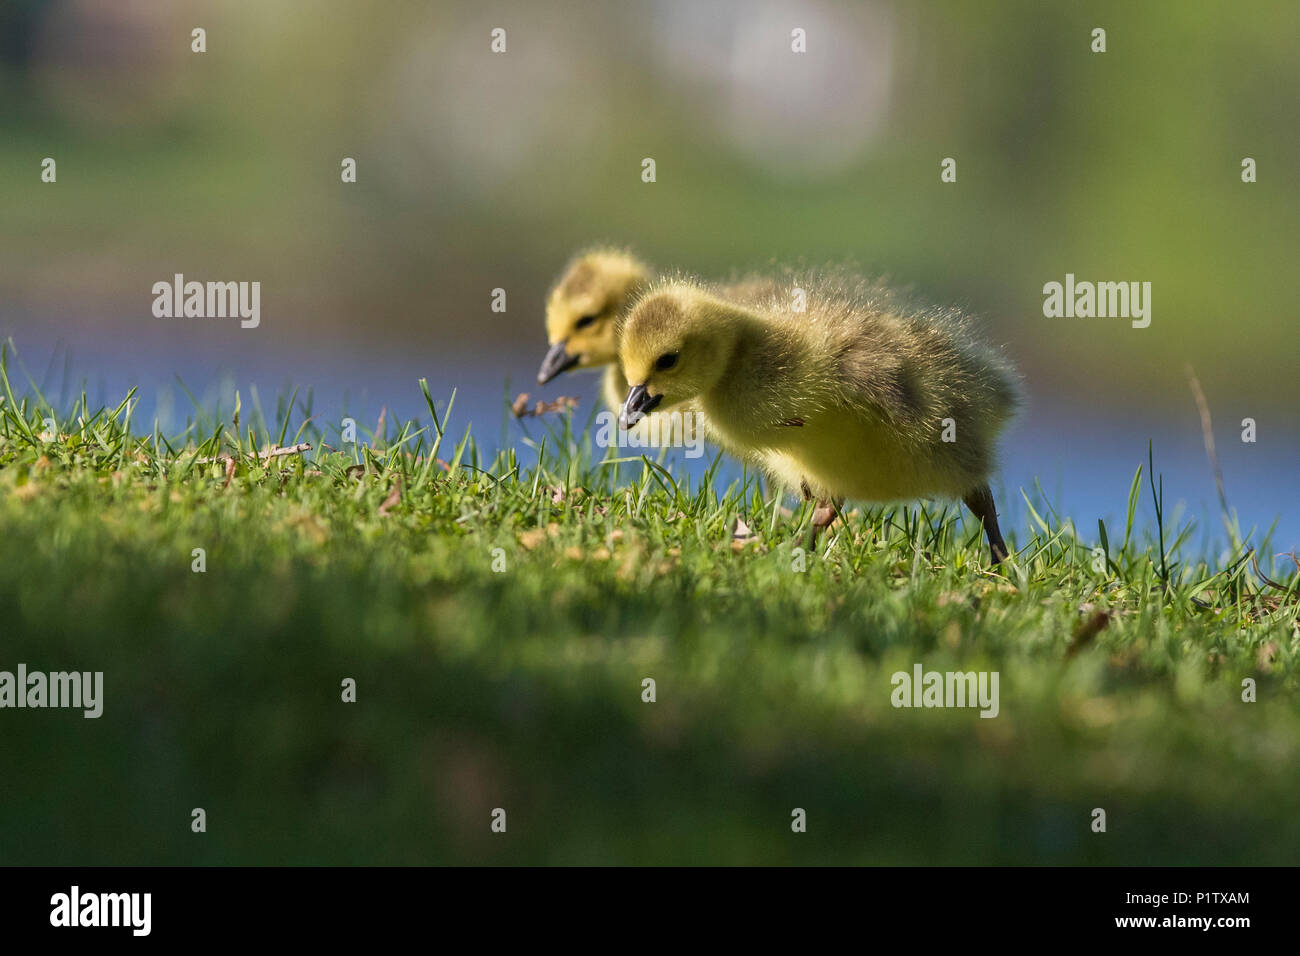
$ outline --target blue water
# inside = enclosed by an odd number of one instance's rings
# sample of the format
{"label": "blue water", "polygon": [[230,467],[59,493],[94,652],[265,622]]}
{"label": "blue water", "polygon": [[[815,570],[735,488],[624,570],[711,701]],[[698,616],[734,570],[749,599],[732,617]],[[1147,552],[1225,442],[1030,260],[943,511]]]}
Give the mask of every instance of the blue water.
{"label": "blue water", "polygon": [[[136,426],[147,430],[157,414],[165,433],[182,429],[192,405],[175,383],[178,375],[205,404],[219,398],[230,408],[235,387],[249,409],[255,387],[268,419],[274,416],[277,398],[299,385],[301,399],[311,388],[315,411],[336,425],[346,413],[371,429],[383,407],[390,421],[428,417],[416,380],[426,376],[439,403],[457,391],[449,429],[458,437],[469,423],[480,446],[491,452],[504,440],[518,448],[525,463],[531,460],[520,425],[502,415],[504,396],[526,391],[538,399],[573,394],[582,400],[575,423],[583,423],[599,396],[596,374],[570,374],[539,390],[533,378],[543,349],[540,341],[522,341],[491,355],[448,354],[431,345],[399,347],[383,342],[268,341],[269,335],[186,335],[187,348],[178,351],[175,339],[67,338],[50,329],[28,327],[10,330],[22,365],[56,406],[66,410],[84,381],[92,404],[116,405],[132,384],[140,387]],[[1027,530],[1030,520],[1024,493],[1044,515],[1044,498],[1062,519],[1071,517],[1084,540],[1096,541],[1098,519],[1104,519],[1113,541],[1122,536],[1129,490],[1137,466],[1146,464],[1148,439],[1153,443],[1156,471],[1164,483],[1166,526],[1192,524],[1191,551],[1220,563],[1228,557],[1228,541],[1195,407],[1189,399],[1186,409],[1102,414],[1086,401],[1038,400],[1030,381],[1028,408],[1003,438],[1001,475],[994,485],[1004,530]],[[1260,549],[1261,566],[1268,567],[1276,554],[1300,549],[1300,520],[1295,511],[1300,433],[1246,445],[1236,422],[1216,423],[1216,440],[1228,501],[1237,514],[1242,532]],[[1145,476],[1138,511],[1139,526],[1147,529],[1154,514]],[[702,467],[675,450],[668,455],[675,468],[689,471]],[[1277,563],[1280,574],[1294,568],[1286,558]],[[739,477],[740,469],[728,466],[723,475]],[[1264,535],[1276,521],[1273,538],[1265,544]]]}

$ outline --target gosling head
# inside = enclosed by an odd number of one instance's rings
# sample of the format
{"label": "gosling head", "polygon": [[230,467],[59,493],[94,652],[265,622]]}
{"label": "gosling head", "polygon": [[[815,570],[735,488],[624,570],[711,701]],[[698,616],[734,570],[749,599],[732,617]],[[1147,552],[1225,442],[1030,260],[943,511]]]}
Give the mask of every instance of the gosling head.
{"label": "gosling head", "polygon": [[538,383],[543,385],[570,368],[600,366],[617,360],[617,342],[616,323],[635,295],[649,279],[649,267],[627,253],[609,250],[598,250],[581,255],[573,261],[549,295],[546,311],[546,327],[550,347],[538,371]]}
{"label": "gosling head", "polygon": [[692,399],[712,389],[723,375],[734,345],[736,333],[728,307],[691,284],[676,282],[656,289],[637,301],[621,327],[619,359],[630,388],[620,416],[620,426],[626,430],[659,405],[667,407]]}

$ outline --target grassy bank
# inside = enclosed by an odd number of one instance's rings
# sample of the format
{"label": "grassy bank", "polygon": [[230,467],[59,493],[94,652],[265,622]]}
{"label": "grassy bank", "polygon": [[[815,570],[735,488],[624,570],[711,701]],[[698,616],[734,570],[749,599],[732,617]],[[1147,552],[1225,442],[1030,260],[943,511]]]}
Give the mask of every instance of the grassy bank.
{"label": "grassy bank", "polygon": [[[163,437],[131,421],[131,407],[55,411],[5,379],[0,429],[0,669],[104,671],[104,715],[90,720],[73,710],[1,709],[0,853],[5,863],[1293,863],[1300,849],[1296,570],[1240,555],[1221,569],[1188,556],[1178,528],[1144,529],[1160,490],[1145,466],[1135,477],[1127,529],[1070,523],[1040,508],[1031,532],[1008,535],[1018,557],[994,572],[973,523],[943,504],[854,511],[806,554],[810,508],[788,510],[756,481],[719,488],[715,471],[689,482],[648,459],[604,464],[562,413],[526,422],[533,440],[489,458],[440,401],[426,423],[390,423],[346,446],[292,397],[275,410],[197,411],[185,435]],[[1000,711],[893,708],[891,675],[921,665],[928,671],[998,671]],[[492,809],[506,809],[507,833],[490,832]],[[791,833],[793,809],[807,810],[807,833]],[[1106,809],[1107,832],[1092,832],[1093,808]],[[195,807],[207,811],[207,832],[190,830]],[[1256,680],[1257,703],[1242,702],[1244,678]],[[343,679],[356,680],[356,703],[341,701]],[[255,449],[312,447],[264,458]],[[642,701],[644,679],[655,680],[655,702]]]}

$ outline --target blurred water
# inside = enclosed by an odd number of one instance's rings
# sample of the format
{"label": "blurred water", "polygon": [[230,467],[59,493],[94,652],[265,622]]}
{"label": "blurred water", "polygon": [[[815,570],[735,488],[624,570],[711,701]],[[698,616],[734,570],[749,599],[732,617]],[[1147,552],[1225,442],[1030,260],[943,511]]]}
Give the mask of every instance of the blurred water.
{"label": "blurred water", "polygon": [[[435,342],[338,344],[267,342],[267,335],[205,334],[199,326],[188,326],[185,351],[165,337],[97,340],[82,335],[71,344],[54,329],[0,323],[0,333],[12,336],[23,366],[57,408],[66,409],[84,381],[92,404],[116,405],[132,385],[139,387],[138,429],[147,429],[157,414],[166,433],[182,429],[192,405],[176,383],[177,375],[205,405],[220,397],[228,409],[238,387],[246,409],[251,407],[254,389],[269,420],[275,415],[276,398],[300,387],[300,401],[311,389],[314,411],[336,427],[345,414],[371,429],[384,408],[389,422],[428,416],[416,381],[424,376],[439,403],[457,391],[449,429],[457,437],[471,424],[477,443],[490,453],[508,441],[528,463],[522,427],[502,413],[506,397],[529,391],[537,399],[573,394],[581,399],[575,423],[582,424],[600,397],[596,373],[570,374],[538,390],[534,377],[544,346],[543,340],[511,342],[492,355],[449,353]],[[1038,485],[1061,519],[1072,518],[1085,540],[1096,541],[1098,518],[1105,521],[1113,543],[1122,536],[1128,496],[1135,469],[1147,461],[1147,440],[1153,441],[1157,476],[1163,476],[1167,519],[1194,523],[1190,550],[1222,562],[1228,544],[1194,403],[1189,392],[1184,414],[1136,408],[1121,415],[1039,397],[1052,389],[1029,379],[1029,407],[1007,433],[1002,444],[1003,468],[995,489],[1005,530],[1030,527],[1025,493],[1045,515]],[[1294,507],[1300,442],[1294,423],[1261,419],[1257,443],[1242,443],[1237,422],[1215,421],[1216,442],[1228,498],[1251,542],[1261,547],[1261,565],[1267,567],[1273,555],[1300,549],[1300,520]],[[699,472],[712,456],[691,462],[676,450],[668,458],[678,470]],[[1147,528],[1154,513],[1144,477],[1138,512],[1140,525]],[[1262,537],[1276,521],[1276,530],[1266,548]],[[740,469],[728,466],[723,477],[740,477]],[[532,422],[532,435],[543,430]]]}

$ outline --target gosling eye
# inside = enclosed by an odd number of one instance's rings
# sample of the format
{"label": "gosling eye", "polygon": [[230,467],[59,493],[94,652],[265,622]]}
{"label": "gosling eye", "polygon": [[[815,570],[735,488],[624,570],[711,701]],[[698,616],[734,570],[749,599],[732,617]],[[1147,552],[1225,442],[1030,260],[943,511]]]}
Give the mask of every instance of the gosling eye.
{"label": "gosling eye", "polygon": [[599,316],[597,313],[580,317],[575,324],[575,329],[582,329],[588,327],[594,323]]}
{"label": "gosling eye", "polygon": [[674,352],[662,354],[656,361],[655,366],[657,370],[663,371],[668,370],[674,367],[678,360],[678,353]]}

